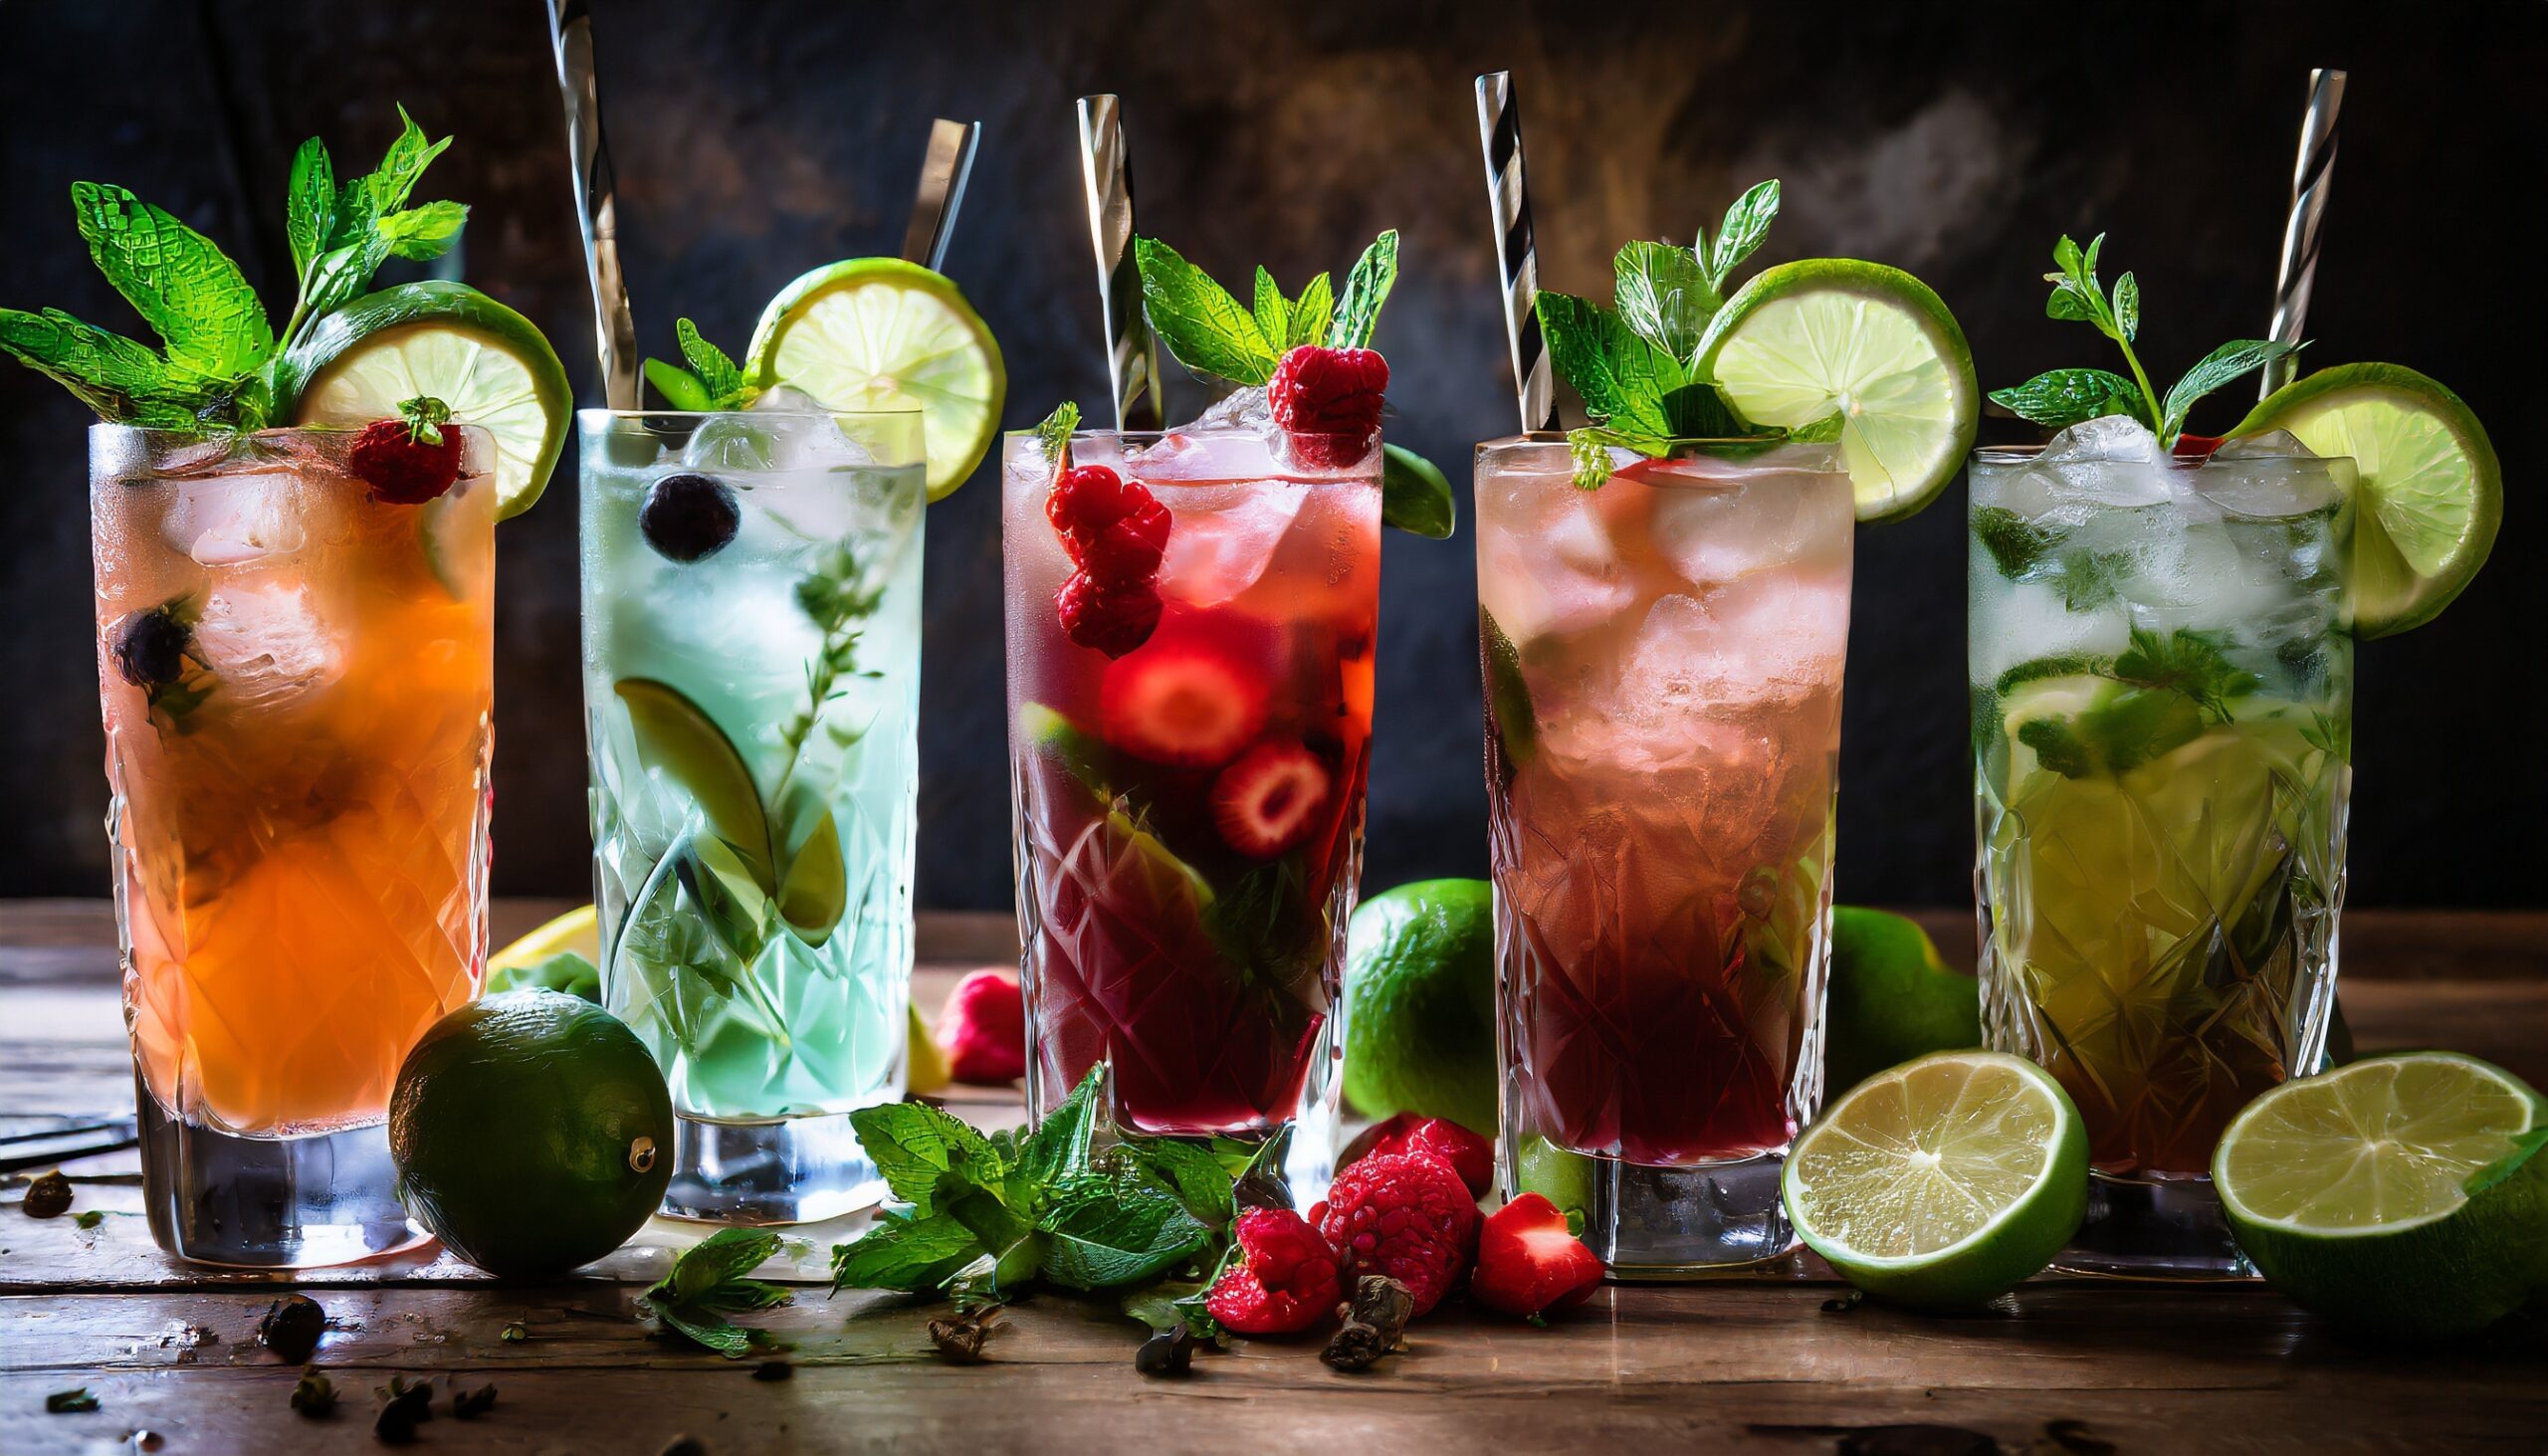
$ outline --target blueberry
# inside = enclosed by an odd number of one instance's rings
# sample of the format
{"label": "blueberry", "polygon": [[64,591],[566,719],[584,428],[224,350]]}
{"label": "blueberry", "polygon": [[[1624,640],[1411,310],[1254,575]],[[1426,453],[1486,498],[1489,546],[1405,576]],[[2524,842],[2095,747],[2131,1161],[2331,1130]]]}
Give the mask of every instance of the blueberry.
{"label": "blueberry", "polygon": [[112,653],[119,673],[130,685],[146,689],[175,683],[184,673],[183,655],[190,641],[190,630],[165,606],[128,614],[117,626]]}
{"label": "blueberry", "polygon": [[648,492],[640,514],[640,527],[651,546],[666,558],[685,563],[701,560],[733,542],[740,525],[740,512],[733,490],[713,478],[698,474],[676,474],[657,480]]}

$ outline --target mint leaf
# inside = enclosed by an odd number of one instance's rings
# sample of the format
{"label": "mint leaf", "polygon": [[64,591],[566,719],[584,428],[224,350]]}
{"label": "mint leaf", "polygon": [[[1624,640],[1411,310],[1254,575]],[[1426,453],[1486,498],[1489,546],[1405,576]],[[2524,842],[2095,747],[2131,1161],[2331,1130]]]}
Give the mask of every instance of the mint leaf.
{"label": "mint leaf", "polygon": [[1099,1118],[1097,1100],[1103,1082],[1104,1066],[1093,1066],[1071,1093],[1036,1126],[1016,1154],[1010,1180],[1028,1190],[1087,1172],[1092,1164],[1091,1148]]}
{"label": "mint leaf", "polygon": [[1146,311],[1153,327],[1178,360],[1189,367],[1246,385],[1261,385],[1271,377],[1279,357],[1250,312],[1227,291],[1168,245],[1152,238],[1134,239]]}
{"label": "mint leaf", "polygon": [[1334,310],[1331,277],[1323,272],[1310,281],[1298,298],[1289,305],[1288,327],[1280,348],[1284,352],[1303,345],[1323,345],[1328,337]]}
{"label": "mint leaf", "polygon": [[1062,1287],[1083,1290],[1118,1288],[1148,1280],[1213,1245],[1213,1230],[1192,1215],[1178,1198],[1139,1176],[1120,1173],[1072,1178],[1054,1187],[1052,1209],[1037,1225],[1050,1239],[1041,1270],[1043,1278]]}
{"label": "mint leaf", "polygon": [[318,238],[318,251],[302,271],[300,298],[284,340],[287,347],[299,341],[306,326],[357,297],[397,247],[430,247],[446,241],[458,229],[449,212],[428,206],[426,219],[411,220],[398,217],[428,164],[452,143],[449,137],[432,142],[400,105],[401,131],[373,172],[337,188]]}
{"label": "mint leaf", "polygon": [[2109,371],[2090,368],[2048,370],[2017,387],[1992,391],[1989,397],[2027,421],[2057,429],[2107,415],[2144,416],[2148,406],[2133,382]]}
{"label": "mint leaf", "polygon": [[681,1336],[732,1358],[738,1358],[769,1339],[763,1332],[737,1327],[724,1317],[729,1313],[748,1312],[790,1303],[792,1296],[784,1288],[743,1277],[777,1252],[783,1237],[775,1231],[724,1228],[680,1256],[671,1272],[639,1295],[638,1308]]}
{"label": "mint leaf", "polygon": [[720,1229],[678,1257],[673,1271],[646,1292],[650,1295],[686,1302],[705,1298],[745,1275],[776,1254],[784,1237],[775,1231],[730,1227]]}
{"label": "mint leaf", "polygon": [[676,411],[707,412],[713,407],[713,395],[699,378],[686,369],[650,356],[642,361],[642,372]]}
{"label": "mint leaf", "polygon": [[2140,311],[2140,299],[2136,277],[2128,271],[2119,278],[2113,289],[2111,306],[2123,342],[2136,341]]}
{"label": "mint leaf", "polygon": [[1847,416],[1844,412],[1836,411],[1830,415],[1784,432],[1788,441],[1810,443],[1831,443],[1841,440],[1847,427]]}
{"label": "mint leaf", "polygon": [[1080,421],[1081,411],[1075,402],[1065,401],[1034,427],[1033,433],[1048,461],[1059,467],[1066,466],[1069,442]]}
{"label": "mint leaf", "polygon": [[1325,934],[1324,916],[1313,913],[1305,903],[1307,888],[1297,856],[1253,867],[1240,876],[1202,912],[1203,929],[1219,950],[1250,981],[1285,986],[1306,968],[1315,971],[1314,943]]}
{"label": "mint leaf", "polygon": [[1284,350],[1290,330],[1288,307],[1278,286],[1268,271],[1260,265],[1255,271],[1254,283],[1253,317],[1261,337],[1280,355]]}
{"label": "mint leaf", "polygon": [[2262,684],[2256,675],[2232,664],[2211,636],[2189,628],[2180,628],[2164,639],[2152,630],[2137,627],[2131,630],[2131,646],[2115,660],[2113,675],[2117,680],[2140,687],[2176,691],[2203,707],[2217,721],[2227,722],[2229,701],[2248,695]]}
{"label": "mint leaf", "polygon": [[1674,433],[1662,403],[1664,395],[1688,382],[1679,362],[1630,329],[1619,317],[1585,300],[1546,289],[1538,295],[1537,311],[1554,368],[1582,397],[1596,424],[1638,435],[1662,437]]}
{"label": "mint leaf", "polygon": [[2062,538],[2061,532],[2033,524],[2015,512],[2002,507],[1986,506],[1973,509],[1970,528],[2005,576],[2018,580],[2030,569],[2050,546]]}
{"label": "mint leaf", "polygon": [[313,136],[300,145],[293,164],[287,194],[287,228],[296,279],[305,276],[322,247],[336,197],[330,156],[322,140]]}
{"label": "mint leaf", "polygon": [[1656,241],[1625,244],[1614,257],[1614,303],[1620,318],[1631,330],[1677,359],[1692,359],[1708,322],[1723,305],[1723,299],[1705,266],[1692,251]]}
{"label": "mint leaf", "polygon": [[2167,393],[2160,436],[2164,444],[2173,444],[2194,404],[2205,395],[2279,358],[2296,352],[2296,345],[2274,340],[2238,339],[2222,344],[2189,370]]}
{"label": "mint leaf", "polygon": [[161,337],[169,367],[209,380],[230,380],[254,371],[273,349],[274,335],[265,312],[239,269],[209,240],[173,216],[115,185],[79,182],[72,188],[79,229],[99,270]]}
{"label": "mint leaf", "polygon": [[1761,245],[1780,208],[1781,188],[1776,178],[1753,185],[1728,209],[1717,236],[1708,267],[1721,293],[1725,278]]}
{"label": "mint leaf", "polygon": [[1336,348],[1358,348],[1368,345],[1376,329],[1378,315],[1396,279],[1399,235],[1393,228],[1379,235],[1354,266],[1337,300],[1325,343]]}
{"label": "mint leaf", "polygon": [[197,411],[209,402],[206,393],[190,380],[174,374],[154,349],[52,309],[35,313],[0,308],[0,350],[66,387],[106,421],[155,428],[186,429],[199,426]]}
{"label": "mint leaf", "polygon": [[2068,611],[2083,612],[2119,599],[2121,585],[2136,569],[2130,554],[2117,551],[2074,550],[2057,556],[2048,567],[2031,574],[2028,579],[2039,580],[2060,594]]}
{"label": "mint leaf", "polygon": [[677,320],[676,337],[691,370],[712,402],[703,409],[729,410],[742,407],[755,391],[748,386],[741,370],[726,352],[706,340],[691,318],[683,317]]}
{"label": "mint leaf", "polygon": [[1666,392],[1661,399],[1662,413],[1672,436],[1684,439],[1730,439],[1753,433],[1721,396],[1714,384],[1702,382],[1684,385]]}
{"label": "mint leaf", "polygon": [[430,260],[446,254],[459,235],[468,217],[468,207],[455,202],[439,201],[385,216],[377,224],[391,256],[418,261]]}
{"label": "mint leaf", "polygon": [[990,1144],[979,1132],[943,1110],[925,1104],[907,1102],[872,1107],[851,1112],[851,1123],[862,1146],[897,1199],[914,1205],[924,1213],[934,1211],[942,1179],[953,1171],[977,1183],[996,1182],[1006,1169]]}
{"label": "mint leaf", "polygon": [[1454,532],[1456,520],[1456,501],[1445,475],[1430,462],[1394,443],[1383,443],[1382,523],[1426,538],[1445,539]]}
{"label": "mint leaf", "polygon": [[2076,243],[2065,234],[2056,243],[2054,255],[2058,271],[2042,276],[2055,287],[2046,305],[2047,316],[2063,320],[2088,322],[2114,337],[2121,338],[2094,273],[2094,254],[2101,246],[2104,234],[2097,235],[2084,255]]}
{"label": "mint leaf", "polygon": [[1122,1144],[1122,1153],[1173,1193],[1199,1221],[1216,1226],[1227,1225],[1236,1215],[1232,1190],[1233,1176],[1210,1151],[1192,1144],[1165,1138],[1132,1137]]}
{"label": "mint leaf", "polygon": [[2066,719],[2046,719],[2026,722],[2018,727],[2017,735],[2019,741],[2034,750],[2041,765],[2068,778],[2076,779],[2090,776],[2095,770],[2095,759]]}
{"label": "mint leaf", "polygon": [[875,1223],[857,1239],[834,1248],[832,1266],[834,1290],[870,1288],[919,1293],[934,1292],[956,1273],[987,1252],[973,1231],[949,1213],[915,1217],[880,1213]]}

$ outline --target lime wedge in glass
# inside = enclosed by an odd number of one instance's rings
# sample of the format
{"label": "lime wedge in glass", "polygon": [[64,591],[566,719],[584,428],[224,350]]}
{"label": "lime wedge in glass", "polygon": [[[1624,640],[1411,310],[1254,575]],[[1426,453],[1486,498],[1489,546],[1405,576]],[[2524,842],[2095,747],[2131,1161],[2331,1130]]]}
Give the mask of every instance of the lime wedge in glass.
{"label": "lime wedge in glass", "polygon": [[2060,1085],[2033,1063],[1999,1052],[1953,1051],[1924,1056],[1860,1081],[1800,1138],[1782,1170],[1786,1208],[1801,1238],[1854,1285],[1881,1298],[1924,1308],[1968,1308],[1986,1303],[2045,1266],[2075,1233],[2084,1214],[2088,1176],[2087,1144],[2081,1117]]}
{"label": "lime wedge in glass", "polygon": [[2483,1328],[2548,1288],[2548,1155],[2533,1155],[2548,1133],[2548,1106],[2522,1081],[2485,1062],[2444,1051],[2370,1057],[2317,1077],[2286,1083],[2256,1098],[2225,1131],[2212,1164],[2215,1186],[2238,1243],[2269,1281],[2297,1302],[2343,1323],[2404,1337],[2442,1338]]}
{"label": "lime wedge in glass", "polygon": [[1976,435],[1980,394],[1969,347],[1955,319],[1934,292],[1901,270],[1853,260],[1815,259],[1783,264],[1754,277],[1716,315],[1699,345],[1697,365],[1743,416],[1754,423],[1796,430],[1839,417],[1843,454],[1856,489],[1857,519],[1869,521],[1905,518],[1929,504],[1958,473]]}
{"label": "lime wedge in glass", "polygon": [[508,519],[529,508],[541,494],[562,450],[572,407],[572,390],[558,356],[529,319],[478,291],[452,282],[419,282],[372,293],[327,315],[283,359],[278,375],[278,404],[296,423],[354,427],[397,416],[400,402],[423,395],[443,400],[456,422],[485,429],[495,438],[499,519]]}
{"label": "lime wedge in glass", "polygon": [[1007,382],[997,342],[952,281],[935,272],[899,259],[872,258],[844,261],[807,273],[780,292],[758,320],[743,366],[747,378],[762,387],[786,383],[835,410],[922,409],[930,499],[943,499],[966,480],[996,437]]}
{"label": "lime wedge in glass", "polygon": [[2265,399],[2230,435],[2233,438],[2286,429],[2320,456],[2352,458],[2358,470],[2354,594],[2357,637],[2380,637],[2419,626],[2437,616],[2471,580],[2490,552],[2502,517],[2501,467],[2484,431],[2462,400],[2439,382],[2401,365],[2358,363],[2332,367],[2296,380]]}
{"label": "lime wedge in glass", "polygon": [[678,690],[652,679],[626,678],[614,684],[614,691],[627,711],[641,759],[650,770],[663,773],[695,802],[708,833],[735,851],[766,894],[776,886],[770,859],[768,824],[754,780],[731,739],[704,712]]}

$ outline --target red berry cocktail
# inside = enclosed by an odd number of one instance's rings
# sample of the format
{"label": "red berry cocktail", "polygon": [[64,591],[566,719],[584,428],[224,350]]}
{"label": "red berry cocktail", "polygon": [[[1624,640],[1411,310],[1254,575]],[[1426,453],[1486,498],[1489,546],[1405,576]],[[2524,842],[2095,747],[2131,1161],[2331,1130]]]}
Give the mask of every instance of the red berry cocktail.
{"label": "red berry cocktail", "polygon": [[1004,462],[1004,520],[1009,701],[1030,1108],[1039,1118],[1102,1061],[1118,1126],[1150,1134],[1261,1136],[1334,1104],[1339,1041],[1332,1029],[1347,918],[1356,894],[1373,699],[1381,495],[1378,435],[1293,434],[1244,422],[1155,435],[1010,435]]}

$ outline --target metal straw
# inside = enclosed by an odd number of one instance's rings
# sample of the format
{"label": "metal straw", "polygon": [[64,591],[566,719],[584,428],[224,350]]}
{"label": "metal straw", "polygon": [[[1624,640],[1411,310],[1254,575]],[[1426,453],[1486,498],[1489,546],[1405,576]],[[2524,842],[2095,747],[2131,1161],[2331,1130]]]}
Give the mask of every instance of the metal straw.
{"label": "metal straw", "polygon": [[1475,84],[1480,133],[1504,290],[1504,306],[1521,428],[1524,433],[1557,429],[1558,417],[1552,370],[1536,315],[1536,300],[1539,288],[1532,218],[1528,200],[1519,108],[1510,71],[1479,75]]}
{"label": "metal straw", "polygon": [[606,404],[614,410],[639,408],[639,363],[633,314],[616,252],[615,179],[600,118],[589,0],[548,0],[554,54],[565,110],[571,170],[579,201],[578,216],[596,312],[596,341]]}
{"label": "metal straw", "polygon": [[978,141],[980,124],[940,118],[934,121],[921,172],[917,196],[901,254],[902,258],[940,272],[962,201]]}
{"label": "metal straw", "polygon": [[[2338,149],[2338,117],[2348,73],[2342,70],[2314,69],[2302,124],[2272,313],[2270,339],[2299,345],[2321,247],[2327,199]],[[2296,357],[2287,354],[2267,364],[2260,385],[2260,399],[2289,382],[2296,368]]]}
{"label": "metal straw", "polygon": [[1138,266],[1133,250],[1134,200],[1131,171],[1119,99],[1112,94],[1080,98],[1077,104],[1085,185],[1109,348],[1109,366],[1118,430],[1159,429],[1164,421],[1158,366],[1158,346],[1143,311]]}

